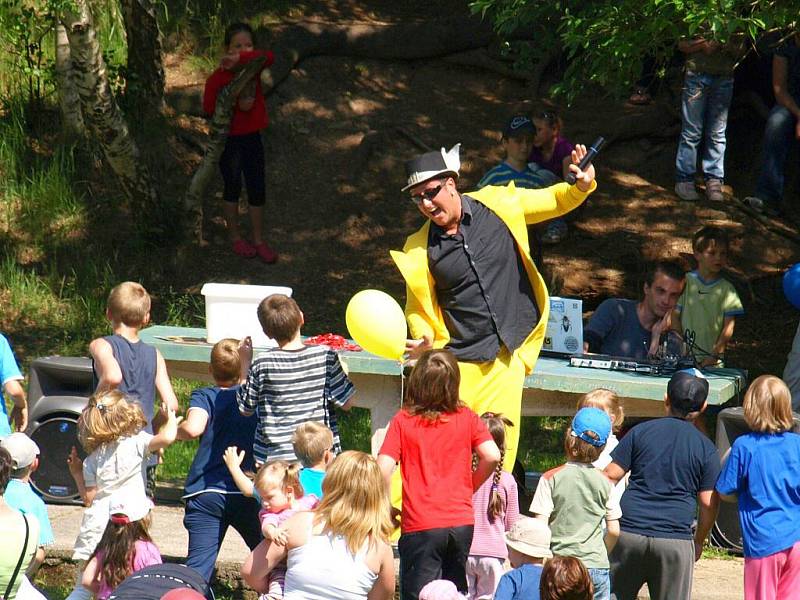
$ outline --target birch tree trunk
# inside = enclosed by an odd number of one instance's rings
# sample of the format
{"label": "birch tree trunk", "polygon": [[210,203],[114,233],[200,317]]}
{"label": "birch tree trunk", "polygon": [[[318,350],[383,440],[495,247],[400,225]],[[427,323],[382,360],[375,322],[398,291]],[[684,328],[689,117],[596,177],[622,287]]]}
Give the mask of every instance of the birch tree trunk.
{"label": "birch tree trunk", "polygon": [[128,53],[127,54],[128,86],[126,90],[128,112],[144,119],[161,114],[164,107],[164,98],[165,76],[163,66],[161,37],[152,0],[122,0],[121,3],[126,32]]}
{"label": "birch tree trunk", "polygon": [[141,159],[139,151],[109,86],[105,64],[86,0],[74,0],[75,12],[64,12],[62,19],[69,41],[74,80],[79,96],[85,123],[100,145],[109,164],[119,180],[124,193],[138,208],[149,212],[159,206],[158,194],[148,171]]}
{"label": "birch tree trunk", "polygon": [[251,79],[258,74],[266,61],[266,57],[260,57],[234,69],[238,72],[233,81],[221,90],[218,95],[214,114],[211,121],[207,145],[203,159],[193,177],[184,200],[184,208],[189,218],[190,233],[201,246],[204,242],[202,230],[203,216],[203,197],[210,181],[216,174],[218,163],[224,147],[233,114],[234,104],[239,94]]}
{"label": "birch tree trunk", "polygon": [[78,92],[72,74],[72,64],[69,43],[65,27],[62,23],[56,23],[55,69],[59,95],[63,134],[66,140],[75,140],[85,136],[85,129]]}

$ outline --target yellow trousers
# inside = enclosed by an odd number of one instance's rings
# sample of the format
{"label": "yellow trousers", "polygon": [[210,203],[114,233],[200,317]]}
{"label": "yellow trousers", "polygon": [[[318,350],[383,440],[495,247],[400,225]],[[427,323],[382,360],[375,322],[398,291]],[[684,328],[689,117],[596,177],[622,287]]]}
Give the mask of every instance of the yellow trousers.
{"label": "yellow trousers", "polygon": [[472,410],[479,415],[485,412],[501,413],[513,422],[514,426],[506,430],[506,449],[503,468],[510,472],[513,468],[517,452],[521,423],[521,404],[525,373],[525,367],[521,360],[503,347],[497,358],[490,362],[474,363],[458,362],[461,376],[460,393],[462,401]]}
{"label": "yellow trousers", "polygon": [[[525,366],[521,360],[503,347],[495,361],[477,363],[459,362],[461,381],[459,390],[462,401],[472,410],[479,415],[488,411],[502,414],[513,422],[514,426],[506,430],[506,448],[503,467],[510,472],[513,468],[517,452],[521,423],[521,404],[525,373]],[[391,498],[392,506],[401,507],[402,494],[400,468],[393,473],[391,489]]]}

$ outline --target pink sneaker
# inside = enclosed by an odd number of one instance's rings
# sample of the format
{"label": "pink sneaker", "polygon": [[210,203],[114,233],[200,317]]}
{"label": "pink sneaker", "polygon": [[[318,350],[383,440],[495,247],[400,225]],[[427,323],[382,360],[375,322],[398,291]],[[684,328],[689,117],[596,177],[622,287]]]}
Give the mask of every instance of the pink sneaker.
{"label": "pink sneaker", "polygon": [[255,249],[261,261],[267,264],[272,264],[278,261],[279,256],[265,241],[255,246]]}
{"label": "pink sneaker", "polygon": [[252,258],[256,256],[257,252],[257,248],[246,240],[242,239],[237,239],[233,244],[233,252],[238,256],[245,258]]}

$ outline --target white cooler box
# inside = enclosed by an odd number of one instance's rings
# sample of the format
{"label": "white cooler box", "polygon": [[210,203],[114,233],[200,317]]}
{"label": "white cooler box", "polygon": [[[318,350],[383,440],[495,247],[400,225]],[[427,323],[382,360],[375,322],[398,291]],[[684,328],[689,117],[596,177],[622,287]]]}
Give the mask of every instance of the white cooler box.
{"label": "white cooler box", "polygon": [[291,297],[292,288],[279,286],[265,286],[211,283],[205,283],[200,291],[205,298],[207,341],[213,343],[225,338],[242,339],[249,335],[255,347],[271,347],[277,345],[275,341],[264,334],[257,316],[257,307],[263,299],[272,294],[283,294]]}
{"label": "white cooler box", "polygon": [[570,354],[583,353],[583,345],[582,300],[550,296],[550,311],[543,346],[543,350],[555,353]]}

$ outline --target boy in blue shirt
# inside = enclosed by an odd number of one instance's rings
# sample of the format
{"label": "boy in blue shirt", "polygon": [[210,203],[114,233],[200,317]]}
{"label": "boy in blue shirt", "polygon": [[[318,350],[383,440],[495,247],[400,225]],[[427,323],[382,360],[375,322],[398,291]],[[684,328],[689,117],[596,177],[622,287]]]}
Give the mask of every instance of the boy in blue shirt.
{"label": "boy in blue shirt", "polygon": [[509,549],[509,560],[513,569],[502,576],[494,596],[495,600],[540,600],[540,581],[544,560],[553,557],[550,549],[551,541],[551,533],[549,527],[543,520],[520,516],[511,529],[506,534],[506,543]]}
{"label": "boy in blue shirt", "polygon": [[550,171],[534,163],[527,162],[533,146],[534,138],[536,131],[531,119],[524,115],[516,115],[511,118],[502,131],[501,143],[504,151],[505,157],[504,161],[487,172],[477,185],[478,189],[488,186],[504,186],[513,181],[516,187],[528,189],[537,189],[547,187],[558,182],[558,178]]}
{"label": "boy in blue shirt", "polygon": [[[535,163],[528,161],[533,146],[536,129],[531,119],[524,115],[516,115],[511,118],[502,131],[501,143],[506,157],[503,162],[489,170],[477,184],[478,189],[488,186],[505,186],[512,182],[519,188],[532,189],[540,189],[556,184],[559,180],[557,176],[547,169]],[[531,254],[537,267],[541,270],[542,262],[541,243],[539,233],[540,226],[528,228]]]}
{"label": "boy in blue shirt", "polygon": [[12,432],[11,425],[12,421],[18,431],[24,431],[27,427],[28,416],[26,394],[20,383],[24,378],[21,373],[10,345],[6,337],[0,333],[0,378],[3,390],[7,396],[11,398],[14,405],[10,417],[7,414],[5,399],[2,393],[0,393],[0,439]]}
{"label": "boy in blue shirt", "polygon": [[39,523],[39,541],[37,553],[25,573],[31,579],[45,559],[45,553],[44,546],[54,544],[54,536],[44,501],[34,491],[30,483],[31,474],[36,471],[39,465],[39,457],[40,451],[38,445],[25,434],[17,431],[0,440],[0,447],[4,448],[11,455],[13,469],[6,489],[3,498],[10,507],[28,515],[33,515]]}
{"label": "boy in blue shirt", "polygon": [[292,438],[292,443],[295,454],[303,467],[299,475],[299,479],[305,494],[313,494],[322,500],[322,482],[328,467],[335,457],[333,431],[319,422],[310,421],[301,424],[296,428]]}
{"label": "boy in blue shirt", "polygon": [[223,461],[224,450],[229,446],[236,446],[244,451],[244,469],[254,470],[252,450],[258,420],[256,416],[244,417],[239,413],[236,396],[239,389],[241,366],[238,341],[234,339],[222,339],[212,347],[209,370],[215,382],[214,386],[197,389],[192,392],[186,418],[178,427],[178,440],[200,439],[199,446],[186,478],[184,500],[186,504],[183,523],[189,534],[187,565],[198,571],[208,583],[211,579],[222,540],[229,526],[237,530],[251,550],[262,540],[258,514],[260,506],[253,498],[245,497],[239,491]]}

